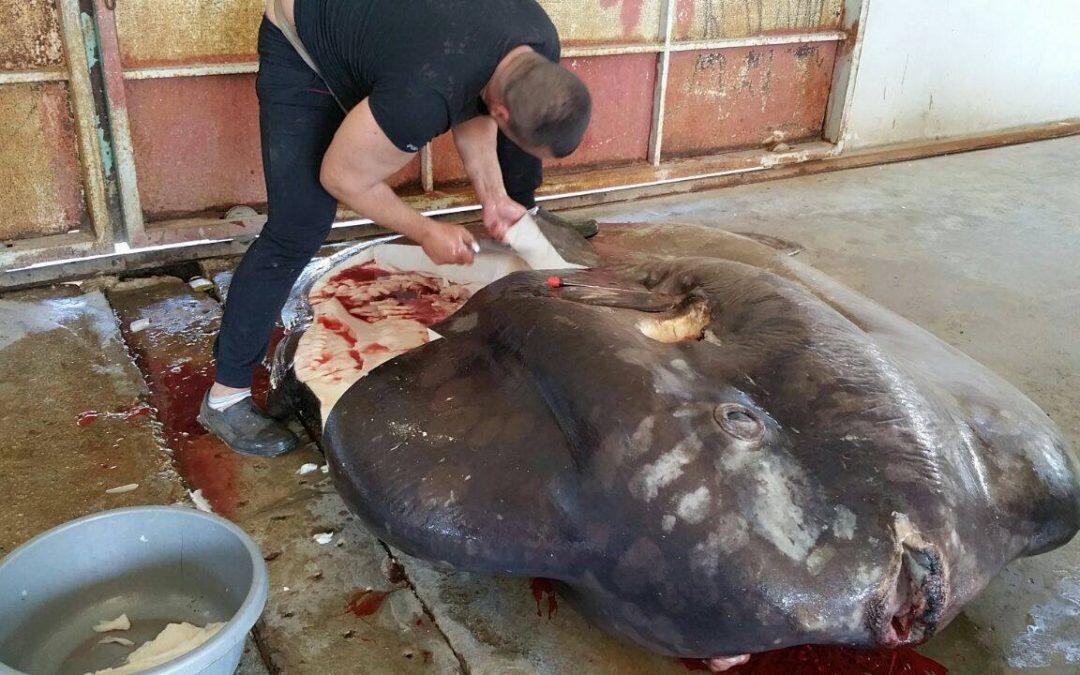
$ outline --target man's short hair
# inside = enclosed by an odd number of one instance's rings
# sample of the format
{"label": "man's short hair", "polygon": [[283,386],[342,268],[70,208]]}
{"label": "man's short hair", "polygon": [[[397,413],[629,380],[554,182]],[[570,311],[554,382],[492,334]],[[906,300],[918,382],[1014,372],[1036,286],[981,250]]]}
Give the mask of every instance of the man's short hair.
{"label": "man's short hair", "polygon": [[589,123],[591,112],[591,97],[587,88],[575,74],[538,54],[530,54],[513,74],[503,93],[503,97],[509,113],[508,125],[515,134],[530,145],[546,147],[557,157],[564,157],[572,153],[580,143]]}

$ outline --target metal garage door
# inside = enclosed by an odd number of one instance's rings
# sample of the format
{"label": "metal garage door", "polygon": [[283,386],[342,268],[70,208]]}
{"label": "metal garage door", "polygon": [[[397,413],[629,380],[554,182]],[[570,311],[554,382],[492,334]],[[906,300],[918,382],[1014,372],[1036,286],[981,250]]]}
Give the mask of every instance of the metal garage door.
{"label": "metal garage door", "polygon": [[[564,198],[804,161],[834,153],[850,54],[851,39],[862,2],[837,0],[541,0],[563,36],[565,64],[583,78],[594,94],[594,120],[581,149],[569,158],[551,163],[542,196]],[[254,87],[256,33],[262,10],[261,0],[85,0],[90,52],[100,53],[105,104],[99,113],[108,123],[117,182],[118,220],[127,243],[137,246],[255,234],[264,218],[223,217],[231,206],[248,205],[260,212],[264,203]],[[86,200],[69,174],[77,165],[76,128],[34,132],[48,138],[52,154],[36,153],[41,166],[65,166],[51,189],[62,198],[44,197],[41,168],[19,167],[23,192],[4,192],[24,209],[35,210],[31,228],[78,229]],[[450,138],[435,139],[393,182],[420,209],[462,209],[473,201]],[[37,87],[22,96],[63,101],[68,89],[62,81],[21,86]],[[41,53],[19,47],[39,60],[15,66],[61,69],[62,54],[46,47]],[[36,39],[49,34],[47,18],[23,18],[23,33]],[[4,231],[3,238],[23,234]]]}

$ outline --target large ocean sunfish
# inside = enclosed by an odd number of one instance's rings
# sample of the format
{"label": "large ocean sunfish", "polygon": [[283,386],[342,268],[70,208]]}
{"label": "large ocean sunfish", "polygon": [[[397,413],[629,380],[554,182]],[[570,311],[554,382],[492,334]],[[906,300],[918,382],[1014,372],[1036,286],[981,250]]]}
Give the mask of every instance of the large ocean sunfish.
{"label": "large ocean sunfish", "polygon": [[[550,271],[516,271],[475,291],[448,319],[430,326],[442,339],[424,340],[366,372],[321,411],[323,442],[337,490],[377,536],[413,555],[474,572],[551,578],[563,583],[564,593],[601,626],[650,650],[682,657],[717,658],[807,643],[895,646],[922,642],[947,623],[1007,562],[1063,545],[1080,528],[1080,490],[1075,463],[1047,415],[1003,379],[913,324],[772,248],[728,232],[681,226],[638,226],[601,233],[593,269],[560,273],[562,285],[549,283]],[[316,397],[295,376],[296,332],[279,353],[279,385],[310,404]]]}

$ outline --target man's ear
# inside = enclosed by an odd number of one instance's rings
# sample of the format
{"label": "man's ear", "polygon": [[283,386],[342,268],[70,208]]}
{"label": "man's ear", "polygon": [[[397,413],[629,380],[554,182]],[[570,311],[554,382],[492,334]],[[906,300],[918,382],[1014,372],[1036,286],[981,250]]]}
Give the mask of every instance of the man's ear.
{"label": "man's ear", "polygon": [[508,124],[510,116],[509,108],[502,104],[496,104],[489,108],[489,113],[500,125],[504,125]]}

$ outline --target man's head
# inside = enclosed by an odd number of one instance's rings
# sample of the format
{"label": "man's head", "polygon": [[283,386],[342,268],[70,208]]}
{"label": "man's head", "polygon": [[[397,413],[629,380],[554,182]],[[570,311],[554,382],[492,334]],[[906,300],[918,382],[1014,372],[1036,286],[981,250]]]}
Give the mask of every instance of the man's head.
{"label": "man's head", "polygon": [[566,157],[578,147],[588,125],[591,112],[591,98],[587,88],[574,73],[530,50],[517,56],[509,66],[494,101],[489,102],[490,112],[503,132],[518,145],[531,154],[541,157]]}

